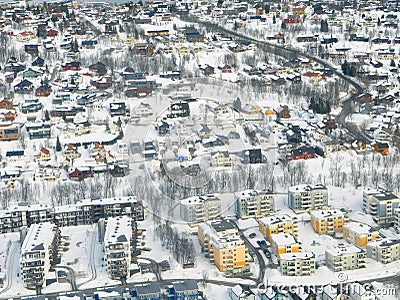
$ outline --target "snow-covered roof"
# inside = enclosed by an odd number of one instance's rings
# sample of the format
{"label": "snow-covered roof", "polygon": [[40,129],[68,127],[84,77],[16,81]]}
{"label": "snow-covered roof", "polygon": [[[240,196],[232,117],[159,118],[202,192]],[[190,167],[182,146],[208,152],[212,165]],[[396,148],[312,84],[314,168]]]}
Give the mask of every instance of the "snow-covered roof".
{"label": "snow-covered roof", "polygon": [[279,223],[283,222],[287,223],[291,223],[295,222],[295,219],[286,214],[281,214],[283,215],[274,215],[261,218],[258,221],[263,224],[266,225],[270,225]]}
{"label": "snow-covered roof", "polygon": [[335,257],[349,254],[353,254],[363,252],[363,250],[356,246],[348,244],[342,243],[340,243],[331,248],[326,249],[326,252]]}
{"label": "snow-covered roof", "polygon": [[337,209],[334,209],[330,210],[315,210],[310,212],[310,215],[316,218],[316,219],[320,219],[328,217],[344,217],[344,213],[341,211]]}
{"label": "snow-covered roof", "polygon": [[289,233],[277,233],[279,234],[275,234],[271,235],[272,242],[276,243],[278,246],[283,245],[287,245],[296,244],[297,242],[297,241],[293,235]]}
{"label": "snow-covered roof", "polygon": [[107,224],[105,233],[104,238],[104,242],[106,246],[111,244],[122,243],[129,243],[132,235],[132,218],[125,216],[110,218],[107,219]]}
{"label": "snow-covered roof", "polygon": [[38,251],[42,251],[48,248],[51,242],[51,238],[53,230],[57,228],[57,226],[48,222],[44,223],[34,224],[30,227],[21,248],[21,253],[31,252]]}
{"label": "snow-covered roof", "polygon": [[298,252],[294,253],[284,253],[280,255],[280,259],[283,260],[305,260],[313,258],[315,258],[315,254],[312,252]]}
{"label": "snow-covered roof", "polygon": [[358,234],[367,234],[371,232],[372,231],[374,231],[370,225],[369,227],[369,225],[357,222],[350,222],[343,227],[346,229],[352,231]]}

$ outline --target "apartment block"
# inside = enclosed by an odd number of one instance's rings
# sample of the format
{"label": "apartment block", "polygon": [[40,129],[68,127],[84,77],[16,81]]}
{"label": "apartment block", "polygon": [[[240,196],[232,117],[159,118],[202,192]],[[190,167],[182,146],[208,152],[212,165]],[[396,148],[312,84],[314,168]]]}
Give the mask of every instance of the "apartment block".
{"label": "apartment block", "polygon": [[300,185],[294,186],[289,188],[288,193],[288,205],[294,212],[299,213],[307,212],[308,211],[322,209],[328,206],[328,191],[326,187],[322,184],[312,185]]}
{"label": "apartment block", "polygon": [[400,201],[399,197],[398,197],[391,192],[383,189],[366,189],[363,194],[363,207],[365,212],[369,214],[373,217],[374,221],[380,225],[390,223],[395,221],[395,210],[400,207],[399,205]]}
{"label": "apartment block", "polygon": [[131,266],[132,254],[136,247],[136,226],[135,222],[131,217],[125,216],[113,217],[107,219],[104,237],[104,258],[106,269],[111,278],[115,280],[125,280],[131,276]]}
{"label": "apartment block", "polygon": [[371,226],[364,224],[356,222],[351,222],[344,225],[343,230],[343,238],[345,239],[350,243],[354,245],[359,247],[364,248],[366,247],[367,243],[374,241],[375,241],[378,236],[378,231],[372,228]]}
{"label": "apartment block", "polygon": [[400,232],[400,208],[396,208],[398,209],[395,209],[395,218],[394,227],[399,234]]}
{"label": "apartment block", "polygon": [[273,215],[258,219],[259,230],[263,235],[266,239],[271,241],[271,237],[273,234],[286,233],[292,234],[295,238],[298,234],[297,217],[291,217],[285,214],[281,215]]}
{"label": "apartment block", "polygon": [[334,209],[329,210],[315,210],[310,212],[311,224],[315,232],[319,234],[327,234],[332,235],[338,232],[342,232],[345,222],[348,218],[344,212]]}
{"label": "apartment block", "polygon": [[341,243],[325,251],[325,258],[326,264],[329,268],[335,272],[339,272],[348,270],[352,270],[362,268],[366,268],[366,252],[360,248],[353,245]]}
{"label": "apartment block", "polygon": [[269,215],[271,213],[274,211],[274,196],[272,192],[268,191],[245,190],[235,194],[235,206],[236,216],[243,219],[250,218],[257,218]]}
{"label": "apartment block", "polygon": [[291,276],[309,276],[315,273],[316,265],[316,261],[314,253],[310,252],[299,252],[295,253],[286,253],[280,255],[280,269],[282,275]]}
{"label": "apartment block", "polygon": [[275,234],[271,235],[271,245],[272,251],[279,259],[282,254],[287,253],[294,253],[301,252],[302,250],[302,246],[300,242],[293,235],[289,233],[277,233],[279,234]]}
{"label": "apartment block", "polygon": [[188,198],[181,200],[180,205],[180,214],[182,219],[189,223],[197,223],[206,221],[210,220],[214,220],[218,218],[221,212],[221,199],[213,195],[208,195],[204,196],[196,196]]}
{"label": "apartment block", "polygon": [[227,272],[238,273],[250,269],[246,262],[246,258],[247,250],[243,241],[240,237],[238,230],[232,223],[223,219],[216,221],[209,221],[202,223],[198,226],[198,236],[199,242],[206,257],[222,272]]}
{"label": "apartment block", "polygon": [[115,217],[123,215],[129,216],[138,220],[144,220],[144,208],[141,202],[133,195],[128,197],[89,199],[82,200],[73,205],[61,206],[53,208],[45,205],[25,205],[13,206],[1,211],[0,212],[0,233],[17,232],[24,226],[30,227],[31,225],[46,222],[52,222],[60,227],[65,226],[71,226],[97,223],[101,218]]}
{"label": "apartment block", "polygon": [[55,225],[48,222],[45,223],[35,224],[31,225],[24,239],[21,249],[20,267],[21,271],[21,277],[24,283],[24,286],[29,289],[40,289],[46,286],[46,277],[54,260],[57,256],[57,250],[61,236],[59,228]]}
{"label": "apartment block", "polygon": [[384,264],[387,264],[396,261],[400,260],[400,239],[384,239],[380,241],[375,241],[367,244],[367,257],[368,257]]}

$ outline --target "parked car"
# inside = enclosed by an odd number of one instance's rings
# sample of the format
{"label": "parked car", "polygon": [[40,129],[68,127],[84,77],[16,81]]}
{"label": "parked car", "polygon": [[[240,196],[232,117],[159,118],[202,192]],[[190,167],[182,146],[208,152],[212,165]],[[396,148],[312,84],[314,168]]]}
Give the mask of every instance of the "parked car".
{"label": "parked car", "polygon": [[255,238],[256,237],[256,233],[252,232],[254,233],[250,233],[249,236],[251,238]]}

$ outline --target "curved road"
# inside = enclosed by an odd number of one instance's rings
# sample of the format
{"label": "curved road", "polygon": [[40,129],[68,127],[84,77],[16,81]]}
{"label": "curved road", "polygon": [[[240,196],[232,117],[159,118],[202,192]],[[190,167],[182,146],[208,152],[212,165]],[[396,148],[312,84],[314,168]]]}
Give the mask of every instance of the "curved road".
{"label": "curved road", "polygon": [[336,120],[344,128],[351,133],[354,137],[368,141],[370,140],[363,134],[359,130],[355,131],[354,128],[348,126],[345,121],[347,116],[352,112],[352,105],[358,96],[365,92],[365,86],[357,80],[351,77],[345,75],[341,72],[332,64],[321,58],[294,48],[280,45],[263,40],[257,39],[236,31],[230,30],[218,24],[202,21],[192,16],[181,16],[182,20],[187,22],[196,23],[212,31],[217,31],[245,40],[254,44],[261,49],[266,52],[275,54],[282,57],[285,56],[276,54],[274,50],[280,50],[288,54],[313,60],[320,64],[325,68],[330,70],[337,76],[348,83],[352,87],[354,91],[350,90],[347,99],[342,102],[342,109]]}

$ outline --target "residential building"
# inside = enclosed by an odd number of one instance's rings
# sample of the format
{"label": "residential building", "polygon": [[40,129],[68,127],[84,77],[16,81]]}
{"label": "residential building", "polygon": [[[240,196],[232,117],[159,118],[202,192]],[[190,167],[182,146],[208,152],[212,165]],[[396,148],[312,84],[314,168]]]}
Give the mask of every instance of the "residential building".
{"label": "residential building", "polygon": [[221,199],[213,195],[205,195],[203,196],[197,196],[191,197],[181,200],[180,205],[180,214],[182,219],[189,223],[197,223],[217,219],[221,212]]}
{"label": "residential building", "polygon": [[324,286],[323,287],[322,289],[321,300],[343,300],[345,299],[345,295],[340,291],[340,289],[332,285],[329,284]]}
{"label": "residential building", "polygon": [[378,231],[374,229],[370,226],[369,225],[357,222],[351,222],[349,223],[344,225],[343,230],[343,238],[347,240],[350,243],[354,245],[362,248],[366,247],[367,243],[374,241],[375,241],[378,236]]}
{"label": "residential building", "polygon": [[348,244],[340,243],[331,248],[326,249],[325,254],[326,265],[335,272],[339,272],[348,270],[352,270],[362,268],[366,268],[366,252],[360,248],[356,246]]}
{"label": "residential building", "polygon": [[155,282],[154,283],[150,283],[138,285],[134,285],[136,286],[132,292],[133,299],[138,300],[146,299],[153,300],[161,300],[161,293],[160,284]]}
{"label": "residential building", "polygon": [[4,127],[0,127],[0,141],[5,141],[18,140],[20,136],[20,130],[18,126],[14,125],[9,125],[11,126]]}
{"label": "residential building", "polygon": [[275,254],[279,259],[281,254],[288,253],[294,253],[301,252],[302,248],[301,244],[292,234],[288,233],[277,233],[279,234],[275,234],[271,235],[271,247],[274,254]]}
{"label": "residential building", "polygon": [[113,280],[125,280],[131,276],[131,265],[132,253],[136,247],[136,226],[135,222],[131,217],[125,216],[113,217],[107,219],[107,222],[104,237],[104,260],[107,272]]}
{"label": "residential building", "polygon": [[387,238],[380,241],[376,241],[368,243],[366,249],[367,253],[367,257],[371,258],[381,263],[386,264],[396,261],[400,260],[400,239],[391,239]]}
{"label": "residential building", "polygon": [[396,232],[400,233],[400,208],[396,208],[398,209],[395,209],[395,221],[394,228],[398,231]]}
{"label": "residential building", "polygon": [[316,261],[314,253],[310,252],[299,252],[295,253],[285,253],[280,255],[280,269],[282,275],[291,276],[309,276],[315,273],[316,265]]}
{"label": "residential building", "polygon": [[309,185],[300,185],[294,186],[289,188],[288,195],[288,205],[291,209],[297,213],[301,213],[307,211],[313,210],[322,209],[328,205],[328,191],[326,187],[322,184],[318,184],[313,186]]}
{"label": "residential building", "polygon": [[380,225],[389,223],[394,222],[395,218],[395,209],[399,208],[400,198],[391,192],[383,189],[366,189],[363,194],[363,207],[365,212],[369,214],[373,217],[374,221]]}
{"label": "residential building", "polygon": [[172,286],[169,287],[169,292],[168,299],[174,300],[178,300],[182,299],[187,300],[195,300],[199,299],[199,292],[198,285],[196,280],[188,279],[189,280],[185,280],[176,282],[172,282]]}
{"label": "residential building", "polygon": [[298,232],[297,219],[296,217],[293,218],[285,214],[280,215],[274,215],[265,217],[258,220],[259,226],[259,230],[263,235],[267,239],[271,241],[271,237],[273,234],[286,233],[292,234],[293,236],[297,236]]}
{"label": "residential building", "polygon": [[263,217],[268,215],[274,211],[274,195],[272,192],[268,191],[245,190],[235,194],[236,199],[235,202],[235,209],[237,217],[242,219],[249,218],[254,218]]}
{"label": "residential building", "polygon": [[57,250],[60,239],[60,231],[56,225],[47,222],[45,223],[35,224],[30,226],[25,238],[21,247],[21,256],[20,261],[21,277],[24,283],[24,286],[29,289],[39,289],[46,286],[46,277],[57,255]]}
{"label": "residential building", "polygon": [[256,299],[256,295],[248,286],[240,284],[241,285],[238,284],[233,287],[228,289],[228,293],[229,299],[234,300],[254,300]]}
{"label": "residential building", "polygon": [[377,299],[376,295],[374,291],[370,289],[366,289],[363,285],[357,282],[353,282],[355,283],[350,283],[346,290],[347,299],[352,300],[373,300]]}
{"label": "residential building", "polygon": [[310,214],[311,220],[311,224],[316,233],[321,234],[329,234],[331,235],[337,232],[342,232],[344,224],[348,217],[345,213],[339,210],[335,209],[331,209],[329,210],[319,210],[311,211]]}
{"label": "residential building", "polygon": [[246,256],[247,250],[243,241],[240,237],[238,230],[232,223],[224,219],[217,221],[209,221],[202,223],[198,226],[198,237],[202,250],[209,259],[221,272],[230,272],[237,273],[249,269],[249,267],[246,263]]}
{"label": "residential building", "polygon": [[122,216],[126,215],[139,221],[144,219],[144,208],[141,202],[134,196],[128,196],[126,197],[110,198],[88,199],[82,200],[73,205],[59,206],[54,208],[43,205],[26,205],[12,206],[4,210],[0,211],[0,233],[17,232],[24,226],[30,227],[32,224],[36,224],[44,222],[52,222],[58,226],[66,226],[87,225],[97,223],[100,219],[105,218]]}

